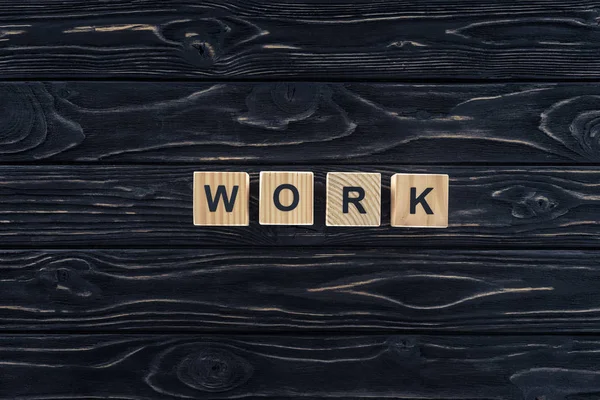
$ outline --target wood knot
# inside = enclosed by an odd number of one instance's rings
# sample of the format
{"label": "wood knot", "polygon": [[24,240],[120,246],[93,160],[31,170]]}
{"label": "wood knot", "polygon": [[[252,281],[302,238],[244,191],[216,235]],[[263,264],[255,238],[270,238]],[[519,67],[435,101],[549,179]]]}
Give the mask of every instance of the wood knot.
{"label": "wood knot", "polygon": [[54,100],[42,84],[6,83],[0,86],[0,157],[4,160],[18,159],[23,156],[22,152],[28,152],[28,158],[39,159],[47,157],[63,151],[80,143],[85,138],[80,128],[77,124],[60,117],[54,108]]}
{"label": "wood knot", "polygon": [[212,18],[176,21],[167,24],[161,27],[163,37],[168,41],[182,44],[184,51],[184,56],[190,63],[200,67],[210,67],[215,63],[224,50],[226,40],[228,35],[231,30],[226,23],[218,19]]}
{"label": "wood knot", "polygon": [[307,112],[314,109],[317,103],[321,85],[308,83],[278,83],[271,88],[271,97],[274,103],[280,110],[289,114],[299,114]]}
{"label": "wood knot", "polygon": [[204,67],[211,67],[215,62],[217,57],[218,45],[198,36],[193,36],[185,39],[184,45],[187,50],[186,56],[189,61],[196,65]]}
{"label": "wood knot", "polygon": [[[512,208],[511,212],[513,217],[520,219],[542,218],[543,217],[553,219],[568,212],[568,204],[561,204],[560,200],[550,192],[539,188],[532,188],[519,185],[515,185],[507,188],[496,191],[492,194],[493,198],[510,204]],[[569,202],[566,197],[564,203]]]}
{"label": "wood knot", "polygon": [[209,392],[222,392],[230,390],[243,384],[249,379],[253,372],[252,366],[244,359],[227,350],[219,348],[208,348],[200,351],[184,359],[179,366],[177,374],[180,380],[187,385],[196,389]]}
{"label": "wood knot", "polygon": [[[246,99],[246,104],[249,112],[238,118],[238,122],[249,125],[258,126],[273,130],[286,130],[291,122],[302,121],[311,121],[318,109],[321,101],[328,102],[324,97],[330,97],[330,90],[324,85],[299,82],[301,83],[284,83],[256,85]],[[328,112],[326,104],[322,104],[322,111],[328,114],[330,118],[335,118],[335,114]]]}
{"label": "wood knot", "polygon": [[411,359],[420,357],[420,348],[416,339],[411,337],[390,337],[386,342],[388,348],[396,357],[400,357],[403,359]]}
{"label": "wood knot", "polygon": [[180,20],[169,22],[161,26],[161,36],[169,43],[181,44],[184,51],[184,56],[190,63],[200,67],[211,67],[222,57],[235,57],[233,53],[239,51],[240,47],[250,44],[255,40],[268,33],[252,23],[232,16],[223,16],[218,18],[205,18]]}
{"label": "wood knot", "polygon": [[95,297],[101,290],[82,276],[82,272],[90,270],[90,266],[85,260],[75,259],[65,259],[52,264],[39,270],[37,276],[37,280],[43,287],[57,294],[68,295],[71,297],[88,298]]}
{"label": "wood knot", "polygon": [[587,95],[575,97],[556,103],[542,113],[541,120],[540,129],[548,135],[556,140],[560,141],[563,145],[590,160],[596,160],[600,159],[600,96]]}

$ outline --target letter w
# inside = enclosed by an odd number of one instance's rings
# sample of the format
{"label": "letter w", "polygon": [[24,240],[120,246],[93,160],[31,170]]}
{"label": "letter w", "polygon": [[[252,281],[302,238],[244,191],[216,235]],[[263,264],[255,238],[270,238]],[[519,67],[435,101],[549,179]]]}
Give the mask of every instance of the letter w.
{"label": "letter w", "polygon": [[229,198],[226,189],[224,185],[218,185],[216,192],[216,196],[213,198],[210,185],[206,185],[204,186],[207,199],[208,205],[210,212],[216,212],[219,202],[222,196],[224,203],[224,205],[226,212],[232,212],[238,192],[239,186],[234,186],[232,191],[231,198]]}

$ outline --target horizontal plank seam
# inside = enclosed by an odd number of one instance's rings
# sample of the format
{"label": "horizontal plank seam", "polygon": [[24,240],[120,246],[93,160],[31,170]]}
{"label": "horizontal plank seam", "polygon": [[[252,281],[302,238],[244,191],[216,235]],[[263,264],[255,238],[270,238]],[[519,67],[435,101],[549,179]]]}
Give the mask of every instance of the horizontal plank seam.
{"label": "horizontal plank seam", "polygon": [[447,331],[443,332],[420,330],[392,330],[388,329],[370,330],[320,330],[316,331],[306,330],[290,330],[272,331],[268,330],[252,331],[221,330],[217,331],[204,330],[158,330],[124,329],[122,330],[30,330],[0,330],[0,337],[11,336],[39,336],[43,335],[56,336],[90,336],[111,335],[120,336],[133,335],[156,336],[174,335],[191,336],[224,336],[255,337],[276,336],[282,337],[289,336],[318,337],[345,337],[368,336],[427,336],[448,337],[457,336],[502,337],[506,336],[515,337],[537,337],[541,336],[550,337],[562,336],[579,337],[589,337],[600,336],[600,331],[578,332],[563,331],[545,332],[515,332],[511,331],[493,332],[459,331]]}
{"label": "horizontal plank seam", "polygon": [[125,83],[129,82],[136,83],[201,83],[206,84],[215,83],[271,83],[275,82],[298,83],[316,83],[320,84],[339,83],[380,83],[384,84],[433,85],[460,86],[465,84],[482,85],[509,84],[559,84],[563,83],[570,84],[600,84],[600,78],[574,78],[564,77],[560,79],[552,78],[529,78],[525,79],[513,78],[464,78],[458,77],[451,80],[444,78],[413,79],[407,78],[371,78],[367,77],[353,78],[330,78],[322,80],[309,77],[305,78],[278,77],[270,78],[263,77],[251,78],[222,78],[216,79],[212,77],[205,79],[196,77],[168,78],[102,77],[60,77],[30,76],[26,78],[20,77],[10,77],[0,78],[0,83],[5,82],[112,82]]}
{"label": "horizontal plank seam", "polygon": [[[438,251],[467,251],[471,250],[482,251],[544,251],[548,252],[571,251],[600,252],[596,247],[574,246],[546,245],[506,246],[500,245],[496,246],[471,244],[467,245],[459,245],[416,247],[413,243],[403,246],[397,244],[383,245],[361,245],[357,244],[349,245],[324,244],[319,245],[287,245],[283,246],[273,245],[236,244],[220,245],[216,244],[202,245],[186,245],[174,244],[164,248],[158,248],[146,245],[102,246],[96,245],[90,246],[78,246],[70,244],[63,246],[50,247],[33,245],[10,245],[5,247],[0,245],[0,251],[83,251],[138,250],[221,250],[242,249],[246,251],[251,249],[262,250],[308,250],[312,249],[345,250],[395,250],[410,250],[415,252]],[[388,228],[392,230],[405,230],[410,228]]]}
{"label": "horizontal plank seam", "polygon": [[212,165],[218,166],[253,167],[261,168],[266,167],[275,167],[308,166],[314,167],[325,166],[337,166],[349,169],[362,166],[377,167],[402,166],[407,167],[438,167],[442,166],[453,167],[471,167],[475,168],[486,167],[515,168],[543,168],[562,167],[566,168],[599,167],[600,162],[582,162],[522,163],[482,162],[446,162],[440,163],[418,162],[402,163],[397,161],[376,163],[372,161],[362,162],[357,162],[345,160],[335,161],[319,161],[317,165],[312,161],[295,161],[291,164],[277,161],[273,162],[258,163],[254,161],[248,164],[242,161],[212,161],[168,162],[132,162],[76,161],[63,161],[41,160],[28,162],[0,162],[0,167],[23,167],[42,166],[46,167],[77,166],[132,167],[164,166],[181,167],[194,167],[195,165],[204,167]]}
{"label": "horizontal plank seam", "polygon": [[96,167],[122,167],[126,168],[147,167],[151,166],[192,168],[196,166],[204,168],[214,165],[215,167],[264,168],[272,167],[277,168],[304,166],[315,168],[336,166],[348,169],[354,169],[358,167],[371,167],[375,169],[379,167],[453,167],[480,168],[485,167],[508,168],[546,168],[550,169],[554,167],[575,169],[589,167],[600,167],[600,162],[586,162],[518,163],[486,162],[466,162],[420,163],[416,162],[402,163],[397,161],[376,163],[372,161],[362,162],[354,162],[346,160],[332,161],[297,161],[287,163],[278,161],[274,162],[257,163],[254,159],[251,163],[235,161],[212,161],[170,162],[133,162],[73,161],[64,162],[51,160],[45,161],[41,160],[28,162],[0,162],[0,167],[34,167],[38,166],[46,168],[57,167],[83,166]]}
{"label": "horizontal plank seam", "polygon": [[[160,251],[181,250],[197,251],[216,250],[222,250],[227,247],[234,249],[240,248],[240,244],[223,246],[216,245],[194,246],[175,244],[163,247],[149,246],[142,245],[106,246],[78,247],[79,246],[69,245],[62,247],[54,247],[46,246],[36,247],[8,246],[4,248],[0,247],[0,250],[9,251],[33,250],[38,251],[58,251],[62,252],[71,251],[100,251],[143,250]],[[507,246],[501,249],[495,246],[491,246],[487,251],[484,246],[472,252],[477,253],[484,251],[521,252],[537,252],[541,250],[549,252],[576,252],[583,251],[587,253],[600,253],[600,248],[573,247],[566,247],[558,249],[554,246],[540,246],[515,247]],[[289,250],[291,251],[319,249],[326,247],[332,250],[345,250],[350,251],[356,249],[357,245],[342,245],[332,244],[324,246],[316,245],[304,246],[284,245],[280,246],[264,245],[250,245],[251,249],[262,251],[266,250],[281,251]],[[448,251],[455,251],[460,252],[469,251],[471,247],[461,248],[454,246],[416,247],[398,248],[386,246],[370,245],[365,247],[367,249],[396,251],[399,250],[412,250],[413,252]],[[401,228],[389,228],[392,229],[403,229]]]}

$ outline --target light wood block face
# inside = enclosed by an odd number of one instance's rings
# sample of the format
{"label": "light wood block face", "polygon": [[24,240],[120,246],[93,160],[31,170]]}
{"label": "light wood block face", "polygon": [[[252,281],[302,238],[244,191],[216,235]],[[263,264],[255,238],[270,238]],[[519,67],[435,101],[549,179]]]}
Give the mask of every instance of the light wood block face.
{"label": "light wood block face", "polygon": [[448,175],[426,174],[394,174],[391,180],[391,226],[396,227],[417,227],[446,228],[448,224],[448,203],[449,181]]}
{"label": "light wood block face", "polygon": [[380,226],[381,216],[381,174],[377,173],[347,173],[333,172],[327,174],[327,189],[326,222],[326,226]]}
{"label": "light wood block face", "polygon": [[193,205],[194,225],[211,226],[249,226],[249,174],[244,172],[194,172]]}
{"label": "light wood block face", "polygon": [[312,225],[314,218],[314,177],[312,172],[260,172],[259,218],[260,225]]}

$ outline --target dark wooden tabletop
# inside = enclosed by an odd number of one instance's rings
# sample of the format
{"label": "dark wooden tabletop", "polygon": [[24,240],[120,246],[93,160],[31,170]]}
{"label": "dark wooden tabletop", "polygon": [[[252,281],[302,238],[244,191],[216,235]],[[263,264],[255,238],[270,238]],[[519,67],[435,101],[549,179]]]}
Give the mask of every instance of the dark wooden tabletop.
{"label": "dark wooden tabletop", "polygon": [[[0,399],[41,400],[104,399],[133,400],[186,399],[323,399],[592,400],[600,396],[600,2],[581,0],[178,0],[0,0]],[[448,229],[390,228],[390,177],[398,172],[450,175]],[[250,175],[250,226],[205,227],[192,225],[193,171],[247,171]],[[258,175],[265,170],[313,171],[315,175],[315,217],[313,226],[265,226],[258,223]],[[325,174],[338,171],[382,173],[381,227],[328,227],[325,223]]]}

